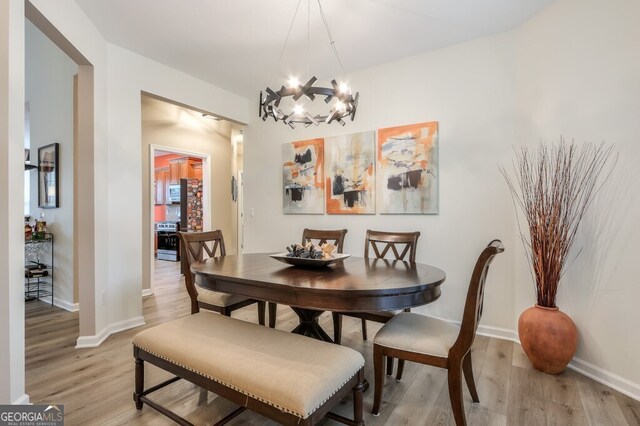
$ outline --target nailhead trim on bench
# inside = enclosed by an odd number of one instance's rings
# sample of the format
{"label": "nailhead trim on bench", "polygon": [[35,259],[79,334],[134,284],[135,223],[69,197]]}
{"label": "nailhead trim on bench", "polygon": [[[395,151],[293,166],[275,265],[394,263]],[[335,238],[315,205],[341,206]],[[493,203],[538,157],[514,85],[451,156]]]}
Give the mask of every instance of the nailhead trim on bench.
{"label": "nailhead trim on bench", "polygon": [[196,370],[184,364],[178,363],[173,360],[146,349],[139,345],[134,344],[132,345],[150,354],[190,371],[214,381],[224,386],[232,389],[247,396],[271,406],[279,410],[296,416],[302,419],[305,419],[312,414],[325,403],[347,383],[356,375],[357,375],[360,369],[364,367],[364,364],[360,365],[357,371],[345,381],[326,399],[321,403],[315,407],[313,409],[306,417],[302,414],[296,412],[263,399],[231,384],[227,383]]}

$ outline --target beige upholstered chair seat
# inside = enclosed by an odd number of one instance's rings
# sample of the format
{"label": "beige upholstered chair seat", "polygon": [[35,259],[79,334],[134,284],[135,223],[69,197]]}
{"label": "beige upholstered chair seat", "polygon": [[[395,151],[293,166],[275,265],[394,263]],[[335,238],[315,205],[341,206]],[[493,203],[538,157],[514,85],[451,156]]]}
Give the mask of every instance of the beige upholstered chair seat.
{"label": "beige upholstered chair seat", "polygon": [[402,312],[397,315],[384,325],[375,336],[374,343],[388,347],[423,354],[441,357],[448,357],[449,350],[457,339],[460,330],[458,326],[445,321],[419,314]]}
{"label": "beige upholstered chair seat", "polygon": [[142,331],[134,337],[133,344],[148,352],[181,366],[242,393],[258,399],[282,411],[306,418],[325,402],[364,366],[364,360],[361,354],[350,348],[319,341],[302,336],[268,328],[205,311],[182,318]]}
{"label": "beige upholstered chair seat", "polygon": [[249,299],[248,297],[243,296],[224,293],[208,290],[202,287],[197,286],[198,297],[197,298],[198,302],[206,303],[212,305],[224,307],[232,305]]}

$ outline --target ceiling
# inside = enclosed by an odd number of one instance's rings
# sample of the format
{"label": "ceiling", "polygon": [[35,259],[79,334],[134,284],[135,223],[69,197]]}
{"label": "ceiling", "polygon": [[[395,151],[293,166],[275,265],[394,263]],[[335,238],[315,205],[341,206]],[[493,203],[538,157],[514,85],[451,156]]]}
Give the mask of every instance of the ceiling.
{"label": "ceiling", "polygon": [[[180,105],[176,105],[170,102],[147,95],[141,96],[142,116],[142,122],[143,126],[148,125],[166,129],[180,130],[186,128],[198,131],[205,131],[218,134],[225,139],[231,139],[232,135],[242,132],[242,126],[223,119],[218,119],[212,115],[203,113]],[[156,156],[165,154],[157,154],[161,151],[156,151]]]}
{"label": "ceiling", "polygon": [[[308,77],[307,69],[321,80],[341,76],[340,67],[331,51],[327,34],[321,21],[317,0],[302,0],[282,60],[278,61],[299,0],[75,0],[109,42],[123,47],[245,97],[252,97],[267,86],[279,86],[282,80],[294,75],[303,80]],[[348,80],[349,72],[515,28],[555,0],[323,0],[322,5]],[[310,49],[306,49],[308,33]]]}

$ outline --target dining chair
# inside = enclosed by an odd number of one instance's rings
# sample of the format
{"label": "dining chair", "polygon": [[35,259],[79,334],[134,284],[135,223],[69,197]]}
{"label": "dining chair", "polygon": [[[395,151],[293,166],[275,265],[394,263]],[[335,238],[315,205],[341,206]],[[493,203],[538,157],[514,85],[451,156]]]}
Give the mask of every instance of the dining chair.
{"label": "dining chair", "polygon": [[223,235],[220,230],[200,232],[177,232],[181,239],[182,255],[186,257],[187,263],[187,270],[185,274],[185,285],[191,300],[191,314],[199,313],[200,308],[214,311],[226,316],[231,316],[231,312],[254,303],[258,303],[258,320],[260,325],[265,325],[265,302],[241,296],[213,291],[195,285],[195,275],[190,271],[191,263],[218,256],[225,256],[226,252]]}
{"label": "dining chair", "polygon": [[447,369],[449,396],[455,421],[458,426],[466,424],[462,394],[462,376],[463,374],[474,403],[479,401],[473,375],[471,349],[483,309],[484,289],[489,267],[496,254],[504,252],[504,248],[500,240],[492,240],[480,254],[473,271],[468,290],[461,324],[457,325],[450,322],[414,313],[400,313],[386,323],[375,336],[373,351],[375,384],[374,401],[372,413],[377,416],[380,410],[384,379],[383,368],[384,358],[399,358],[397,380],[401,379],[405,360]]}
{"label": "dining chair", "polygon": [[[367,230],[365,242],[364,258],[384,258],[391,253],[396,260],[405,260],[406,257],[409,263],[415,263],[417,244],[420,232],[387,232]],[[361,319],[363,340],[367,340],[367,326],[366,321],[371,320],[376,322],[385,323],[395,315],[395,311],[380,311],[378,312],[367,312],[357,313],[333,312],[334,336],[334,341],[339,344],[341,342],[342,318],[343,315],[359,318]],[[372,250],[374,256],[369,256]]]}
{"label": "dining chair", "polygon": [[[308,243],[313,243],[317,245],[328,243],[335,245],[337,254],[343,252],[344,239],[348,229],[332,230],[320,230],[305,228],[302,235],[302,245],[306,245]],[[273,302],[268,302],[269,318],[269,327],[275,328],[277,312],[277,304]]]}

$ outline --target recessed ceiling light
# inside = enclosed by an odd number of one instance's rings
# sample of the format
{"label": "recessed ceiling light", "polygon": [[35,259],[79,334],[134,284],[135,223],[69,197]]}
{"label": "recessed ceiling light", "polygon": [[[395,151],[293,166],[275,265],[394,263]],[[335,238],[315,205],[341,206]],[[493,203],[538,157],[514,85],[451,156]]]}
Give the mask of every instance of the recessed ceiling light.
{"label": "recessed ceiling light", "polygon": [[203,117],[211,119],[215,121],[219,121],[222,120],[218,117],[211,114],[206,113],[202,113],[202,115]]}

